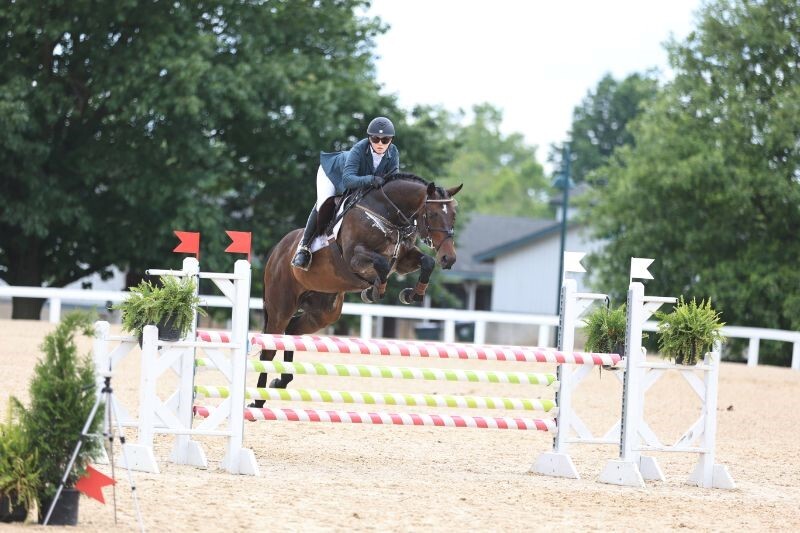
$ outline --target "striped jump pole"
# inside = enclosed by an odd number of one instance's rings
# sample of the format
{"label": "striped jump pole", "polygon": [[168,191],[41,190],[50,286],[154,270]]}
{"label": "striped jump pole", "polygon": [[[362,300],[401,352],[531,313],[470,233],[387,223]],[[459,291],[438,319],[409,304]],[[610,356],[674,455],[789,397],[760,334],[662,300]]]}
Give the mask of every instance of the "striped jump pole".
{"label": "striped jump pole", "polygon": [[[527,398],[492,397],[408,393],[346,391],[301,389],[253,388],[245,388],[246,398],[267,400],[379,405],[393,405],[462,408],[473,408],[519,410],[555,412],[556,406],[554,400]],[[228,398],[229,388],[218,386],[195,386],[196,395],[212,398]]]}
{"label": "striped jump pole", "polygon": [[[502,417],[490,417],[455,415],[399,413],[358,412],[332,410],[324,410],[306,409],[302,410],[286,408],[276,409],[266,408],[244,408],[244,419],[252,421],[260,420],[281,421],[316,422],[344,423],[382,425],[428,426],[467,428],[500,429],[531,430],[557,432],[557,426],[552,419],[541,419]],[[213,408],[195,405],[195,415],[201,417],[213,416]]]}
{"label": "striped jump pole", "polygon": [[[448,381],[544,385],[549,386],[557,383],[556,375],[551,373],[510,372],[404,367],[349,364],[333,364],[313,362],[309,363],[247,360],[247,370],[257,372],[352,377]],[[209,358],[198,358],[194,361],[198,369],[217,368],[214,362]]]}
{"label": "striped jump pole", "polygon": [[[269,334],[255,334],[250,337],[251,345],[257,345],[264,349],[299,351],[323,353],[418,357],[526,362],[586,365],[616,365],[621,359],[620,355],[553,350],[548,348],[432,342],[375,339],[345,338],[330,336],[318,336],[306,335],[300,336]],[[209,332],[200,332],[204,338],[213,339]]]}
{"label": "striped jump pole", "polygon": [[[547,363],[559,364],[596,365],[614,366],[621,361],[621,357],[616,354],[577,352],[564,352],[550,348],[492,345],[476,345],[472,344],[412,341],[385,339],[366,339],[329,336],[269,334],[254,333],[250,335],[250,344],[265,349],[300,351],[318,353],[416,357]],[[229,334],[225,332],[198,330],[197,339],[208,342],[228,342]]]}

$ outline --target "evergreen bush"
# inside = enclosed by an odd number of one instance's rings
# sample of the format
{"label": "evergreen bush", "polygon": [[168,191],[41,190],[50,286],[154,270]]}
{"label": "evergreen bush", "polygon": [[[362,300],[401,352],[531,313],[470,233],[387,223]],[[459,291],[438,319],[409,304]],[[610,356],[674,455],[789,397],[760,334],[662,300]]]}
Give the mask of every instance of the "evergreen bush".
{"label": "evergreen bush", "polygon": [[[38,456],[38,466],[40,473],[39,503],[45,512],[57,490],[96,399],[95,369],[90,354],[79,355],[74,336],[79,332],[89,336],[93,335],[94,314],[85,312],[74,312],[66,315],[54,331],[46,336],[41,347],[44,356],[37,362],[29,388],[31,407],[22,411],[22,421],[33,449]],[[71,487],[85,474],[87,464],[100,455],[103,446],[102,437],[85,439],[64,486]],[[97,415],[89,426],[89,433],[97,434],[102,431],[102,409],[98,409]]]}

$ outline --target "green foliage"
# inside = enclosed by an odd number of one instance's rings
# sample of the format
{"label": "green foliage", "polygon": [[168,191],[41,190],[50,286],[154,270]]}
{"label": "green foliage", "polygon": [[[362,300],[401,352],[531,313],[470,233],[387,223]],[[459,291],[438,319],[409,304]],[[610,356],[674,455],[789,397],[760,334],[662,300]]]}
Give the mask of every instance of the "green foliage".
{"label": "green foliage", "polygon": [[17,398],[11,397],[5,422],[0,422],[0,498],[7,497],[12,511],[18,504],[29,510],[36,506],[40,485],[40,471],[38,465],[38,454],[32,442],[30,432],[26,431],[19,419],[22,408]]}
{"label": "green foliage", "polygon": [[677,364],[694,365],[708,350],[713,349],[714,344],[725,340],[721,333],[721,328],[725,325],[720,320],[720,315],[711,306],[711,301],[702,301],[699,305],[694,298],[687,304],[682,295],[671,313],[657,312],[656,317],[659,321],[657,328],[659,336],[659,349],[662,357],[674,359]]}
{"label": "green foliage", "polygon": [[461,128],[455,136],[456,148],[452,161],[446,168],[447,179],[454,184],[464,183],[464,188],[458,198],[463,211],[513,216],[544,216],[548,214],[545,194],[549,187],[544,175],[543,168],[536,159],[535,149],[525,145],[522,135],[517,133],[506,136],[501,133],[502,112],[488,103],[473,107],[474,121]]}
{"label": "green foliage", "polygon": [[[574,109],[570,135],[571,167],[571,179],[576,183],[584,182],[593,170],[605,164],[616,149],[621,146],[629,146],[634,144],[634,138],[626,125],[640,114],[644,106],[658,94],[658,82],[653,73],[640,74],[635,72],[621,81],[615,80],[609,73],[600,80],[594,92],[590,91],[578,107]],[[553,147],[550,159],[559,166],[558,156],[564,152],[560,147]]]}
{"label": "green foliage", "polygon": [[617,149],[609,164],[595,171],[593,182],[606,184],[596,188],[584,213],[594,235],[608,244],[588,262],[602,287],[611,287],[612,296],[620,296],[626,289],[629,257],[657,257],[655,276],[647,291],[654,294],[685,294],[687,298],[710,294],[729,322],[741,325],[792,330],[800,329],[800,298],[794,288],[800,286],[800,240],[796,239],[800,220],[800,132],[800,71],[795,63],[800,54],[800,2],[746,2],[739,0],[711,2],[700,11],[698,28],[682,43],[670,43],[669,54],[676,77],[629,127],[636,144]]}
{"label": "green foliage", "polygon": [[[164,262],[174,244],[173,228],[203,231],[204,265],[210,271],[223,271],[227,261],[224,228],[253,232],[256,262],[261,261],[278,238],[304,220],[314,196],[314,180],[320,150],[332,150],[335,142],[349,143],[362,136],[370,117],[378,114],[401,115],[393,99],[381,97],[374,77],[373,38],[386,29],[379,20],[362,16],[365,1],[276,2],[221,0],[200,3],[147,0],[102,3],[79,1],[61,4],[43,0],[8,2],[0,12],[2,56],[0,60],[0,233],[0,278],[13,285],[60,286],[115,264],[135,273]],[[38,317],[41,303],[22,312],[16,299],[14,317]]]}
{"label": "green foliage", "polygon": [[624,356],[627,319],[625,303],[614,309],[604,306],[597,307],[583,319],[585,323],[583,329],[588,336],[585,344],[586,351],[601,353],[615,353]]}
{"label": "green foliage", "polygon": [[[44,506],[53,497],[64,474],[96,399],[95,370],[90,354],[80,356],[74,338],[76,334],[93,335],[93,322],[95,317],[91,313],[74,312],[66,315],[54,331],[46,336],[42,345],[43,356],[36,364],[29,389],[31,404],[22,414],[23,425],[38,457],[40,476],[39,502]],[[65,485],[70,487],[85,474],[86,466],[99,455],[102,445],[102,438],[85,438]],[[98,413],[88,428],[90,433],[97,434],[102,430],[102,411]]]}
{"label": "green foliage", "polygon": [[196,311],[206,317],[206,311],[199,307],[200,299],[195,293],[195,283],[193,278],[189,277],[180,278],[171,276],[161,276],[160,281],[162,286],[157,286],[146,280],[142,281],[139,285],[130,289],[130,295],[127,299],[112,308],[122,310],[122,324],[123,330],[140,335],[145,325],[154,325],[170,321],[179,332],[180,339],[185,337],[191,327]]}

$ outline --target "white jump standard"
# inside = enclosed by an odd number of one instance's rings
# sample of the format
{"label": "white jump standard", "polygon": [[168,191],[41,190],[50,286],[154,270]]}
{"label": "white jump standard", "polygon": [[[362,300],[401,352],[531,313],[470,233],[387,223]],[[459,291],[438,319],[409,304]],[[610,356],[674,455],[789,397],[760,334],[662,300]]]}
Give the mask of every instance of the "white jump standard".
{"label": "white jump standard", "polygon": [[[143,335],[139,413],[138,420],[122,413],[121,423],[138,427],[138,443],[126,445],[131,468],[158,473],[153,450],[154,434],[175,435],[171,461],[208,468],[203,448],[191,437],[196,435],[225,437],[228,446],[221,466],[230,473],[260,475],[252,450],[243,448],[244,420],[327,422],[551,431],[554,435],[552,451],[540,455],[530,470],[546,475],[579,478],[567,446],[578,443],[619,445],[620,459],[609,462],[599,479],[604,482],[644,487],[644,479],[663,479],[656,460],[641,454],[651,450],[697,453],[701,456],[690,481],[706,487],[732,488],[734,484],[724,467],[714,463],[717,385],[719,362],[717,354],[707,354],[704,364],[690,367],[645,361],[641,345],[643,321],[660,305],[675,299],[644,297],[642,283],[629,284],[625,362],[619,355],[574,352],[574,335],[580,315],[594,302],[606,300],[605,294],[578,293],[576,280],[565,277],[562,286],[559,349],[432,342],[287,335],[248,334],[251,267],[247,261],[237,261],[233,274],[199,272],[197,260],[185,258],[182,271],[150,271],[150,273],[212,279],[230,301],[233,309],[231,332],[198,332],[194,323],[188,338],[177,342],[158,341],[156,327],[146,326]],[[247,370],[269,373],[520,384],[548,386],[555,390],[555,401],[549,399],[330,390],[245,388]],[[663,446],[643,418],[644,392],[667,370],[679,370],[703,402],[703,415],[673,446]],[[498,361],[504,364],[544,363],[557,364],[557,374],[511,371],[248,360],[249,347],[326,354],[338,354]],[[593,436],[571,406],[574,388],[596,367],[619,366],[619,370],[608,373],[623,382],[622,418],[602,436]],[[419,406],[426,407],[541,411],[556,419],[431,413],[346,411],[334,407],[350,404]],[[94,351],[98,371],[111,368],[137,344],[133,337],[110,337],[106,323],[98,323]],[[247,398],[273,401],[320,402],[334,404],[331,410],[266,407],[245,408]],[[157,395],[157,381],[171,368],[179,378],[178,389],[165,401]],[[195,386],[195,371],[216,369],[228,382],[217,386]],[[582,254],[570,254],[565,271],[584,272],[578,260]],[[597,400],[615,410],[620,409],[617,398],[605,397]],[[197,405],[195,398],[217,398],[217,406]],[[120,342],[113,351],[108,348],[109,341]],[[703,371],[703,380],[694,374]]]}
{"label": "white jump standard", "polygon": [[[600,481],[613,484],[644,487],[644,480],[666,480],[656,459],[641,453],[648,451],[692,453],[698,454],[698,462],[688,481],[701,487],[731,489],[735,488],[735,484],[726,467],[715,463],[716,422],[720,355],[720,347],[716,346],[714,352],[706,353],[702,363],[690,366],[666,363],[651,363],[646,361],[641,341],[641,333],[645,320],[663,304],[675,302],[675,298],[653,297],[645,296],[643,283],[631,282],[627,304],[628,324],[626,339],[626,365],[619,459],[610,461],[600,475]],[[677,371],[687,381],[702,403],[702,411],[697,421],[672,445],[663,445],[644,419],[645,392],[667,371]],[[702,379],[697,376],[698,371],[704,375]]]}

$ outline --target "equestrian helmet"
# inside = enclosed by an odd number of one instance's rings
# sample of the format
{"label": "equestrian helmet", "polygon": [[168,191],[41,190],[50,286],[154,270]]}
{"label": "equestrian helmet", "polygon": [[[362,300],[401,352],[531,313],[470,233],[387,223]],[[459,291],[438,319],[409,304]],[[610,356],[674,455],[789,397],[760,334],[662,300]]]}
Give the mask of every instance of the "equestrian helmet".
{"label": "equestrian helmet", "polygon": [[368,135],[388,136],[393,137],[395,134],[395,129],[391,121],[385,117],[375,117],[369,124],[367,130]]}

